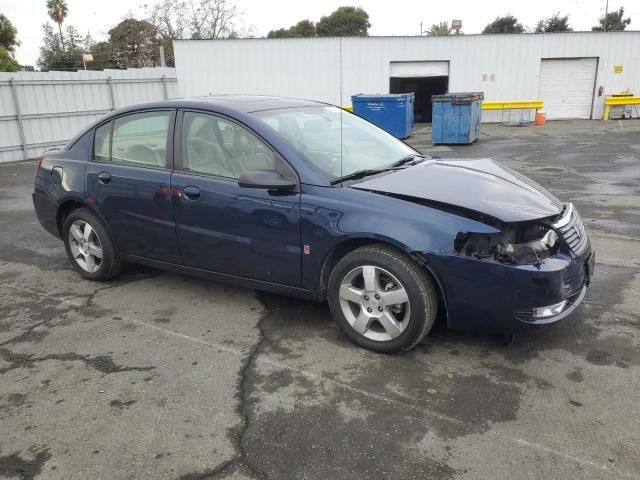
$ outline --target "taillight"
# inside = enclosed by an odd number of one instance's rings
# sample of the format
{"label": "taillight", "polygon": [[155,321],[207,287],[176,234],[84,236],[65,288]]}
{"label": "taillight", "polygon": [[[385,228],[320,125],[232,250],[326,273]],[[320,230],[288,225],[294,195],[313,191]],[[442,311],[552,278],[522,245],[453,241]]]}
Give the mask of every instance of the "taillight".
{"label": "taillight", "polygon": [[44,159],[44,155],[40,155],[36,160],[37,169],[40,169],[42,162]]}

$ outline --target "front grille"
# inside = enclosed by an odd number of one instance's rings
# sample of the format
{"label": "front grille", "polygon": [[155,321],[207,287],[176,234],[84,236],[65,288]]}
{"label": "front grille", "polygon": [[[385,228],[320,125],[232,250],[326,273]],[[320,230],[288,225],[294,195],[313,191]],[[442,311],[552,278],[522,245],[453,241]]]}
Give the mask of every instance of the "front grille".
{"label": "front grille", "polygon": [[588,244],[588,237],[585,230],[584,225],[577,211],[572,204],[568,204],[561,218],[553,225],[560,233],[571,250],[576,254],[582,253]]}

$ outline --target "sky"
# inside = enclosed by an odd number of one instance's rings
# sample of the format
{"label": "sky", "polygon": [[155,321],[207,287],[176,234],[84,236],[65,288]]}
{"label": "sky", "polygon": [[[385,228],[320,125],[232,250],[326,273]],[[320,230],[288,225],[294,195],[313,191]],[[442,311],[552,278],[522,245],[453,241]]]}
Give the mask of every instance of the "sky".
{"label": "sky", "polygon": [[[324,15],[328,15],[339,6],[350,5],[362,7],[370,14],[370,35],[419,35],[421,21],[425,30],[432,24],[447,20],[461,19],[465,34],[480,33],[484,26],[498,16],[510,13],[518,18],[524,26],[533,28],[539,19],[557,12],[570,15],[570,24],[575,31],[590,30],[604,12],[605,0],[449,0],[445,1],[423,0],[406,0],[395,2],[387,0],[230,0],[242,13],[242,25],[245,29],[252,26],[254,36],[265,36],[269,30],[289,26],[306,17],[316,22]],[[67,0],[69,14],[64,24],[73,24],[83,36],[89,31],[95,40],[106,39],[108,30],[130,14],[138,18],[144,18],[144,4],[154,4],[155,0]],[[42,40],[42,24],[50,20],[46,12],[46,0],[0,0],[0,12],[9,18],[16,27],[21,45],[15,52],[19,64],[35,66]],[[633,19],[629,29],[640,30],[640,0],[609,0],[609,11],[617,10],[621,6],[625,6],[625,14]]]}

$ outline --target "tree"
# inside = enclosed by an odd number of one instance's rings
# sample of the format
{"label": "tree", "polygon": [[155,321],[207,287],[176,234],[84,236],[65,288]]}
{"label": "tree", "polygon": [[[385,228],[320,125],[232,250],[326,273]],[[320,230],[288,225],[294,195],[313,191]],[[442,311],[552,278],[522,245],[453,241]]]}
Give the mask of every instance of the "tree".
{"label": "tree", "polygon": [[159,40],[157,27],[145,20],[139,20],[132,18],[127,18],[114,27],[109,32],[109,41],[112,51],[112,57],[116,64],[122,68],[136,68],[157,66],[159,63]]}
{"label": "tree", "polygon": [[234,33],[234,21],[239,14],[235,5],[231,4],[226,0],[201,0],[198,4],[191,2],[189,5],[191,12],[190,18],[192,31],[191,39],[214,39],[227,38]]}
{"label": "tree", "polygon": [[314,37],[316,34],[316,28],[315,23],[307,19],[298,22],[295,26],[291,27],[291,29],[295,37]]}
{"label": "tree", "polygon": [[621,31],[625,30],[626,26],[631,23],[631,18],[628,17],[624,20],[624,7],[620,7],[619,11],[609,12],[606,16],[602,16],[599,20],[599,25],[592,27],[592,31]]}
{"label": "tree", "polygon": [[508,14],[503,17],[498,17],[492,22],[486,26],[482,32],[484,34],[505,34],[522,33],[524,32],[524,28],[513,15]]}
{"label": "tree", "polygon": [[162,0],[147,10],[149,16],[148,21],[155,26],[158,33],[159,43],[164,47],[167,65],[174,65],[173,40],[180,39],[206,39],[237,38],[241,36],[250,35],[251,28],[245,32],[239,31],[236,26],[236,21],[242,18],[236,7],[227,0]]}
{"label": "tree", "polygon": [[[42,25],[44,37],[43,45],[40,49],[40,56],[37,63],[40,69],[44,71],[55,70],[77,70],[83,68],[82,56],[85,51],[84,41],[75,28],[71,25],[67,27],[63,33],[63,38],[55,34],[51,25],[47,23]],[[66,48],[62,50],[62,42],[66,43]]]}
{"label": "tree", "polygon": [[293,26],[288,29],[281,28],[277,30],[268,31],[267,38],[287,38],[310,37],[316,37],[316,28],[313,22],[309,20],[300,20],[297,24]]}
{"label": "tree", "polygon": [[61,25],[68,14],[68,8],[65,0],[47,0],[46,6],[48,15],[54,22],[58,24],[61,45],[63,52],[65,48],[63,36]]}
{"label": "tree", "polygon": [[8,18],[4,15],[0,13],[0,46],[4,47],[4,49],[11,53],[14,53],[15,47],[20,45],[20,43],[17,39],[17,30]]}
{"label": "tree", "polygon": [[0,72],[14,72],[18,71],[19,67],[18,63],[13,57],[11,53],[4,45],[0,45]]}
{"label": "tree", "polygon": [[561,17],[559,12],[558,12],[547,18],[540,19],[537,24],[535,30],[536,33],[561,32],[570,32],[574,30],[569,27],[568,18],[569,20],[569,15],[563,16]]}
{"label": "tree", "polygon": [[267,38],[291,38],[292,36],[291,29],[280,28],[280,29],[268,31]]}
{"label": "tree", "polygon": [[93,57],[93,61],[86,67],[95,70],[108,69],[114,69],[123,68],[124,66],[118,64],[114,58],[112,46],[108,41],[103,41],[92,44],[88,50],[89,50]]}
{"label": "tree", "polygon": [[428,31],[427,30],[428,35],[435,36],[447,36],[451,34],[451,29],[447,21],[445,21],[438,24],[434,24],[430,27]]}
{"label": "tree", "polygon": [[360,7],[354,7],[345,6],[340,7],[328,16],[323,16],[317,24],[316,29],[317,35],[321,37],[334,36],[368,36],[368,30],[371,26],[368,13]]}

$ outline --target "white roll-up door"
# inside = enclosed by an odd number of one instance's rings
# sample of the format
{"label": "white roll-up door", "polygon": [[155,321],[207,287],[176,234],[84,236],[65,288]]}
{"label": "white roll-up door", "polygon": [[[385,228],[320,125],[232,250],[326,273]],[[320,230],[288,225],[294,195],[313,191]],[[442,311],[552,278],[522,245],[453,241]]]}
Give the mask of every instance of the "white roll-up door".
{"label": "white roll-up door", "polygon": [[597,58],[572,58],[570,59],[542,59],[541,63],[539,87],[539,98],[543,100],[548,119],[567,119],[571,118],[584,119],[589,119],[591,115],[597,62]]}
{"label": "white roll-up door", "polygon": [[449,76],[449,61],[407,61],[405,62],[390,62],[390,77],[403,78],[416,78],[438,76]]}

